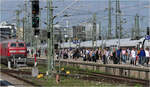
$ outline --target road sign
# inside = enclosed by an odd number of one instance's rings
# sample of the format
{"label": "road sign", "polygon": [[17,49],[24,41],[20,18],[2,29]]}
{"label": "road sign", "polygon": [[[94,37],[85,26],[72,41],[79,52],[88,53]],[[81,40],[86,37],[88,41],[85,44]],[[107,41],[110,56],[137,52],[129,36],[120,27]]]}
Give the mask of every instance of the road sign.
{"label": "road sign", "polygon": [[150,40],[150,35],[148,35],[144,38],[147,40]]}

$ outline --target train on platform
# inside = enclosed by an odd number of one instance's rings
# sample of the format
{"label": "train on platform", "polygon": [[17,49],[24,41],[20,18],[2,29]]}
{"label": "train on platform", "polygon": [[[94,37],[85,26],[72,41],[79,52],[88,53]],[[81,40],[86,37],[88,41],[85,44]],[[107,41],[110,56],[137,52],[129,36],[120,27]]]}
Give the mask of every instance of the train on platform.
{"label": "train on platform", "polygon": [[[97,47],[97,48],[101,47],[106,48],[104,47],[111,48],[118,48],[116,47],[125,48],[135,48],[133,47],[140,49],[141,47],[145,48],[149,47],[147,48],[150,48],[150,40],[145,40],[144,36],[143,38],[141,38],[138,40],[133,40],[130,38],[129,38],[119,39],[121,40],[117,39],[102,40],[100,40],[94,41],[94,44],[92,44],[92,41],[86,41],[74,44],[73,42],[66,42],[61,44],[61,48],[79,48],[77,47],[84,48],[90,48]],[[120,45],[119,43],[120,41]]]}
{"label": "train on platform", "polygon": [[12,66],[16,67],[21,66],[25,66],[26,64],[27,52],[27,48],[25,42],[21,40],[14,39],[10,39],[8,40],[4,40],[0,42],[0,55],[1,63],[7,63],[8,65],[8,61],[11,65]]}

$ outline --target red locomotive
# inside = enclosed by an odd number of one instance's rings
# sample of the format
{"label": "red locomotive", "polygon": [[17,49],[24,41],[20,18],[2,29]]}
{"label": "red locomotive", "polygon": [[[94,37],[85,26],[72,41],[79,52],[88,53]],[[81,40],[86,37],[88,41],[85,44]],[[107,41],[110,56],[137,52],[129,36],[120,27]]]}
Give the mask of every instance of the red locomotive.
{"label": "red locomotive", "polygon": [[12,40],[8,40],[2,41],[0,43],[0,57],[2,61],[6,62],[10,61],[12,65],[13,64],[15,66],[17,66],[19,64],[23,65],[26,64],[27,52],[27,48],[25,42],[24,42],[20,40],[14,39],[10,39]]}

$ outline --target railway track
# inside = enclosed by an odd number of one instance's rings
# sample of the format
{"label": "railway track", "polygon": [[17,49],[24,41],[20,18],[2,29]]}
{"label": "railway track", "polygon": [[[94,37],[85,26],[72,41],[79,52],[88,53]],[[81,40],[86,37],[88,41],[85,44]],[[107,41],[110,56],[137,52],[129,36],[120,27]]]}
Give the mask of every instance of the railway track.
{"label": "railway track", "polygon": [[145,87],[149,87],[150,86],[149,81],[149,80],[138,79],[127,77],[118,76],[114,75],[111,75],[100,73],[91,72],[91,73],[83,71],[79,71],[79,74],[83,75],[87,75],[86,76],[85,80],[86,79],[99,81],[104,80],[107,82],[110,82],[108,81],[112,82],[127,83],[130,85],[139,84],[143,85]]}
{"label": "railway track", "polygon": [[[140,79],[130,78],[118,76],[105,74],[92,72],[88,72],[80,70],[79,71],[77,74],[73,74],[67,75],[63,73],[59,74],[62,76],[68,76],[77,78],[85,80],[96,81],[104,82],[119,83],[128,83],[128,85],[132,85],[131,86],[135,84],[140,84],[144,86],[145,87],[149,87],[150,85],[148,80],[144,80]],[[38,85],[30,81],[29,81],[17,76],[18,75],[21,75],[19,74],[24,75],[31,75],[31,72],[27,71],[10,70],[6,69],[0,69],[0,71],[8,75],[20,80],[25,82],[34,86],[36,86],[40,87],[40,85]],[[17,74],[17,75],[13,75],[15,74],[13,73]],[[45,73],[41,73],[44,74],[45,76]],[[55,72],[54,75],[56,74]]]}
{"label": "railway track", "polygon": [[0,72],[7,74],[7,75],[22,81],[28,84],[29,84],[34,87],[36,86],[37,87],[41,87],[41,86],[34,83],[28,80],[24,79],[25,78],[18,76],[21,75],[26,75],[31,76],[31,72],[24,71],[16,70],[2,69],[0,69]]}
{"label": "railway track", "polygon": [[[149,80],[140,79],[128,77],[123,76],[113,75],[101,73],[91,72],[87,72],[83,70],[81,71],[80,69],[79,72],[80,73],[73,75],[74,74],[68,76],[76,77],[80,78],[79,77],[82,79],[89,80],[101,81],[104,80],[107,82],[111,82],[126,83],[131,85],[136,84],[140,84],[144,86],[145,87],[149,87],[150,85],[150,84]],[[43,64],[47,62],[47,61],[43,59],[39,59],[38,62],[41,64]],[[33,59],[29,59],[30,62],[35,60]],[[65,76],[67,75],[64,74],[60,74]]]}
{"label": "railway track", "polygon": [[[140,79],[128,77],[120,76],[116,75],[112,75],[101,73],[92,72],[88,72],[83,70],[79,70],[77,74],[72,74],[68,75],[64,74],[59,74],[63,76],[68,76],[75,77],[86,80],[98,81],[116,83],[126,83],[132,85],[136,84],[140,84],[144,86],[144,87],[148,87],[150,86],[149,81],[149,80]],[[23,71],[10,70],[4,69],[0,69],[0,71],[1,71],[5,72],[9,74],[12,73],[22,74],[31,75],[31,72]],[[37,61],[42,64],[46,61],[42,59],[42,60],[41,59]],[[31,83],[33,85],[37,85],[33,83],[28,81],[24,81],[30,84]],[[24,80],[24,79],[17,77],[15,77],[21,79],[19,80]],[[30,64],[31,62],[32,61],[34,60],[32,59],[30,59]],[[45,76],[45,73],[41,73],[44,74]]]}

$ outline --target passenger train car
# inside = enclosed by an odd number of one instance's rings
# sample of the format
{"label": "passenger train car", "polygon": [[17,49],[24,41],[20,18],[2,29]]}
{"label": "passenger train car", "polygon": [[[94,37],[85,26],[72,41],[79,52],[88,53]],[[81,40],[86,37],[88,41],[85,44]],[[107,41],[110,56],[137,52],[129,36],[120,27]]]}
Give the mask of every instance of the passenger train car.
{"label": "passenger train car", "polygon": [[25,65],[26,64],[27,52],[27,48],[25,42],[24,42],[20,40],[14,39],[10,39],[12,40],[8,40],[2,41],[0,43],[0,54],[1,62],[6,62],[10,61],[12,65],[13,64],[15,66],[19,65],[17,64]]}
{"label": "passenger train car", "polygon": [[[100,40],[94,41],[94,46],[92,43],[92,41],[86,41],[75,44],[72,42],[66,42],[61,44],[61,48],[71,48],[69,47],[74,48],[79,47],[88,48],[92,48],[93,46],[97,47],[102,47],[100,46],[107,47],[118,47],[119,45],[119,39],[111,39],[107,40]],[[145,48],[149,47],[150,49],[150,40],[145,40],[145,43],[143,42],[145,38],[142,38],[138,40],[133,40],[130,38],[123,38],[125,39],[120,39],[120,47],[123,48],[131,48],[136,47],[137,48],[141,48],[143,44],[143,48]]]}

